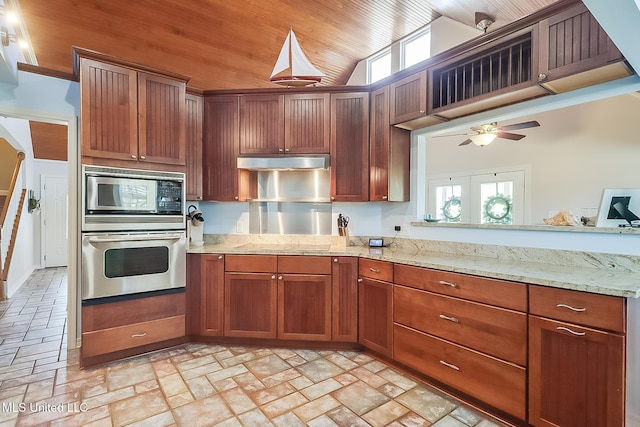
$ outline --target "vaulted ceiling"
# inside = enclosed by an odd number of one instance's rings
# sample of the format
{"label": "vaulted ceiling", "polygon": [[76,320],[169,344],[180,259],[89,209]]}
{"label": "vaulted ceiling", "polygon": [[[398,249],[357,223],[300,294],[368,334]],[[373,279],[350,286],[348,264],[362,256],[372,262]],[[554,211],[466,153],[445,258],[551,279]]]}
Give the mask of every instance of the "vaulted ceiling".
{"label": "vaulted ceiling", "polygon": [[358,61],[374,53],[427,24],[442,15],[474,27],[476,10],[496,18],[492,30],[534,12],[558,0],[247,0],[243,1],[211,0],[18,0],[39,66],[68,73],[72,71],[72,46],[86,48],[152,67],[190,76],[189,88],[198,89],[226,89],[272,87],[268,80],[287,32],[292,27],[303,49],[312,63],[326,74],[322,85],[341,85],[346,83]]}

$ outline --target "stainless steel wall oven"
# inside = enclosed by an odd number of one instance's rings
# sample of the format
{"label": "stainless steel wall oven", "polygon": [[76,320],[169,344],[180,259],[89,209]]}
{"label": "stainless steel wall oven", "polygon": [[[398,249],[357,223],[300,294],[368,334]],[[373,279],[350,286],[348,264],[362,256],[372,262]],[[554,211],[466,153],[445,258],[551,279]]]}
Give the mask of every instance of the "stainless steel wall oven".
{"label": "stainless steel wall oven", "polygon": [[186,283],[186,242],[184,208],[185,199],[184,174],[171,172],[158,172],[84,165],[82,169],[82,301],[100,298],[122,296],[184,287]]}

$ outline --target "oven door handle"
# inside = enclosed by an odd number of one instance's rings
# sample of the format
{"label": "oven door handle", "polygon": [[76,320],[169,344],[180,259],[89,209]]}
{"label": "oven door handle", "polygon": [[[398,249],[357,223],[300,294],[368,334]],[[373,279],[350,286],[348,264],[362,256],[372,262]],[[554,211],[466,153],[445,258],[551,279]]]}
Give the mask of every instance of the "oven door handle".
{"label": "oven door handle", "polygon": [[182,236],[180,235],[166,235],[162,236],[136,236],[128,237],[108,238],[92,237],[88,239],[89,243],[103,243],[126,242],[136,241],[167,240],[180,240]]}

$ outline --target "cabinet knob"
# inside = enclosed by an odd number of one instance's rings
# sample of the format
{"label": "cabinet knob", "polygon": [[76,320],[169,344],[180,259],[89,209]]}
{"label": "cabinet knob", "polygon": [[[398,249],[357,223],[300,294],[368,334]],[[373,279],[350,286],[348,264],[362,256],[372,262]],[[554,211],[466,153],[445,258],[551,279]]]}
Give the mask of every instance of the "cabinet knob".
{"label": "cabinet knob", "polygon": [[357,280],[358,282],[362,282],[364,280],[362,278],[358,278]]}
{"label": "cabinet knob", "polygon": [[218,257],[218,260],[222,260],[223,258],[222,254],[221,256],[220,254]]}
{"label": "cabinet knob", "polygon": [[273,274],[271,278],[272,280],[276,278],[275,274],[274,276]]}
{"label": "cabinet knob", "polygon": [[424,110],[420,110],[419,112],[420,114],[424,114],[427,112]]}
{"label": "cabinet knob", "polygon": [[145,160],[146,158],[147,157],[143,155],[141,156],[140,157],[141,160]]}
{"label": "cabinet knob", "polygon": [[547,80],[548,79],[548,75],[545,73],[540,73],[538,76],[538,80],[539,82],[543,82]]}
{"label": "cabinet knob", "polygon": [[283,149],[281,148],[277,150],[280,152],[283,152]]}
{"label": "cabinet knob", "polygon": [[235,200],[239,200],[239,196],[235,196],[234,198]]}
{"label": "cabinet knob", "polygon": [[133,154],[131,156],[132,159],[137,159],[137,156]]}
{"label": "cabinet knob", "polygon": [[289,152],[291,150],[289,148],[285,148],[285,152]]}
{"label": "cabinet knob", "polygon": [[283,276],[281,274],[278,278],[279,280],[283,280]]}
{"label": "cabinet knob", "polygon": [[333,261],[334,263],[338,263],[338,258],[334,258]]}
{"label": "cabinet knob", "polygon": [[202,200],[202,196],[197,196],[196,199],[198,200]]}
{"label": "cabinet knob", "polygon": [[334,201],[332,200],[335,200],[335,198],[336,197],[332,196],[331,195],[330,200]]}
{"label": "cabinet knob", "polygon": [[383,200],[387,200],[388,198],[388,196],[387,195],[383,195],[382,198]]}

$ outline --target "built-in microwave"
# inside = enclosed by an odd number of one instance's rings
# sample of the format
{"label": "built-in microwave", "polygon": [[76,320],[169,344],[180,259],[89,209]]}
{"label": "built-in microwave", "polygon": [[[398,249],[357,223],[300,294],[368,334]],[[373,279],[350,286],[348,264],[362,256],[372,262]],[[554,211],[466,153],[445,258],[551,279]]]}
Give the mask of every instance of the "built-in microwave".
{"label": "built-in microwave", "polygon": [[116,168],[88,165],[82,165],[82,231],[172,230],[185,229],[184,213],[185,191],[183,173]]}

